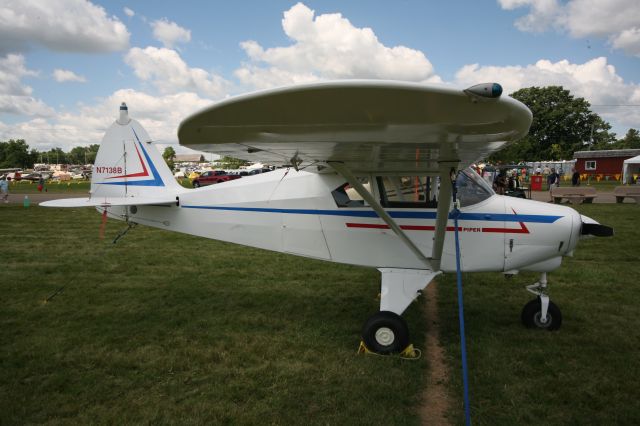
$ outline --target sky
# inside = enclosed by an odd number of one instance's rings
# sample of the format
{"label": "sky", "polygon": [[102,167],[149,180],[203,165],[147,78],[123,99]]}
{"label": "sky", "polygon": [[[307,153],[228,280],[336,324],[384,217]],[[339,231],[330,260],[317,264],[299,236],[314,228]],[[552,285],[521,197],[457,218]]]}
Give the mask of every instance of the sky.
{"label": "sky", "polygon": [[177,145],[177,127],[185,117],[222,99],[252,91],[300,83],[353,78],[400,80],[465,88],[483,82],[500,82],[507,94],[524,87],[562,85],[574,95],[588,99],[593,109],[611,124],[619,139],[631,128],[640,129],[640,2],[636,0],[484,0],[314,1],[249,0],[221,1],[172,1],[0,0],[0,140],[25,139],[28,145],[41,151],[58,148],[68,151],[74,147],[100,143],[107,127],[117,118],[120,102],[127,102],[130,116],[140,121],[152,138],[164,146],[173,146],[179,154],[191,152]]}

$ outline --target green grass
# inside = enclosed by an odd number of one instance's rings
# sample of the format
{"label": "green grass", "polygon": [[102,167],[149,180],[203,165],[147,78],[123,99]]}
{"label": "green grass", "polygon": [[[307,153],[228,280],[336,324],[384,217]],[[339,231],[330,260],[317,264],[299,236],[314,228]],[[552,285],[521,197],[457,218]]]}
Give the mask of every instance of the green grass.
{"label": "green grass", "polygon": [[[464,274],[464,279],[469,373],[472,416],[476,425],[555,424],[640,424],[640,404],[637,381],[640,376],[640,285],[638,260],[640,255],[640,208],[636,205],[595,204],[578,206],[579,212],[615,228],[616,235],[611,238],[594,238],[580,242],[574,258],[565,258],[562,267],[549,275],[551,299],[562,309],[563,325],[558,332],[549,332],[524,329],[520,323],[520,310],[532,297],[523,287],[538,280],[538,274],[525,273],[508,280],[497,274]],[[440,281],[439,288],[442,339],[451,368],[451,393],[462,400],[455,275],[451,274]],[[455,406],[451,415],[463,424],[462,408],[460,404]]]}
{"label": "green grass", "polygon": [[[49,181],[44,185],[48,193],[88,193],[90,189],[90,181],[86,180],[74,180],[65,182],[57,181]],[[25,181],[12,181],[10,185],[10,193],[23,194],[27,194],[39,192],[37,188],[38,184],[37,182]],[[193,188],[190,180],[185,178],[177,179],[179,184],[187,188]]]}
{"label": "green grass", "polygon": [[[99,216],[93,209],[63,210],[1,205],[0,212],[2,251],[0,258],[0,424],[156,423],[241,424],[418,424],[417,412],[430,354],[417,362],[355,354],[361,325],[377,309],[378,271],[288,256],[138,226],[115,245],[110,242],[124,224],[108,221],[105,240],[98,239]],[[524,329],[519,320],[521,307],[532,297],[522,287],[537,280],[537,274],[524,273],[508,281],[496,273],[464,275],[473,424],[639,424],[640,420],[637,380],[640,375],[640,340],[638,258],[640,251],[639,209],[637,205],[594,204],[577,207],[584,214],[616,228],[616,237],[582,241],[574,258],[566,258],[562,267],[549,275],[551,296],[564,312],[563,329],[552,333]],[[450,372],[451,418],[462,423],[457,310],[454,273],[439,279],[440,326]],[[421,304],[413,304],[405,314],[417,346],[424,347]],[[42,301],[62,288],[47,304]]]}
{"label": "green grass", "polygon": [[[1,239],[0,380],[0,424],[48,423],[52,424],[125,423],[200,424],[372,424],[418,424],[417,407],[428,360],[409,361],[356,354],[361,325],[378,307],[379,273],[373,269],[359,268],[288,256],[138,226],[115,245],[111,241],[124,224],[108,221],[105,240],[98,239],[100,216],[92,209],[72,210],[0,206]],[[405,316],[415,333],[414,343],[423,346],[421,305],[412,305]],[[62,288],[47,304],[42,302]]]}
{"label": "green grass", "polygon": [[[83,193],[88,194],[90,187],[90,181],[86,180],[73,180],[64,182],[56,181],[50,181],[45,184],[45,189],[50,193]],[[23,194],[38,193],[38,183],[29,181],[12,181],[9,188],[10,193]]]}

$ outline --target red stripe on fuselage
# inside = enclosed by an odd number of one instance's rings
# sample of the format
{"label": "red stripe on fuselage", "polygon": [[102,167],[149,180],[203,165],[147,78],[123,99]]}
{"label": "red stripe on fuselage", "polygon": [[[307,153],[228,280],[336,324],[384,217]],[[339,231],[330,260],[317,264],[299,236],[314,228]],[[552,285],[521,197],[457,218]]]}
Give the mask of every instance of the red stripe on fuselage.
{"label": "red stripe on fuselage", "polygon": [[520,226],[520,229],[504,228],[482,228],[482,232],[495,233],[508,233],[525,234],[529,234],[530,232],[523,222],[519,222]]}
{"label": "red stripe on fuselage", "polygon": [[[521,234],[519,233],[528,234],[530,232],[523,222],[519,222],[520,228],[515,229],[513,228],[490,228],[466,227],[458,226],[458,232],[475,232],[498,233],[512,233]],[[387,224],[382,224],[352,223],[345,223],[348,228],[382,229],[391,229]],[[435,231],[435,226],[431,225],[400,225],[401,230],[426,231]],[[446,231],[453,231],[456,229],[452,226],[447,226]]]}

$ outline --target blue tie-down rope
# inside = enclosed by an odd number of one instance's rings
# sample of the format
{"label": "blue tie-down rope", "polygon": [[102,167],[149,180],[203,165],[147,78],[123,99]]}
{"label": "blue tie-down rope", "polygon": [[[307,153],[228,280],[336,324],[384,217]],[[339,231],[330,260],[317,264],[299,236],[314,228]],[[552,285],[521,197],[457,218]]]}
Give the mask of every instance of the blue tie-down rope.
{"label": "blue tie-down rope", "polygon": [[460,211],[458,208],[456,199],[457,191],[455,179],[452,179],[452,185],[453,207],[452,216],[454,220],[455,247],[456,255],[456,269],[459,313],[460,340],[461,344],[461,356],[463,379],[463,390],[465,417],[465,425],[471,426],[470,409],[468,386],[467,361],[466,348],[465,327],[462,279],[460,260],[459,231],[458,222]]}

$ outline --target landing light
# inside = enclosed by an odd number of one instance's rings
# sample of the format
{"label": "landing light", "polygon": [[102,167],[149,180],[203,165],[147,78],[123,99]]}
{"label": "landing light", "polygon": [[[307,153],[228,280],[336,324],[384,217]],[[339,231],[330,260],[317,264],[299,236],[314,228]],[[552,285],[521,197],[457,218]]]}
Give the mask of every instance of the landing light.
{"label": "landing light", "polygon": [[497,83],[484,83],[482,84],[474,85],[464,90],[465,93],[483,97],[488,98],[498,98],[502,95],[503,90],[501,85]]}

